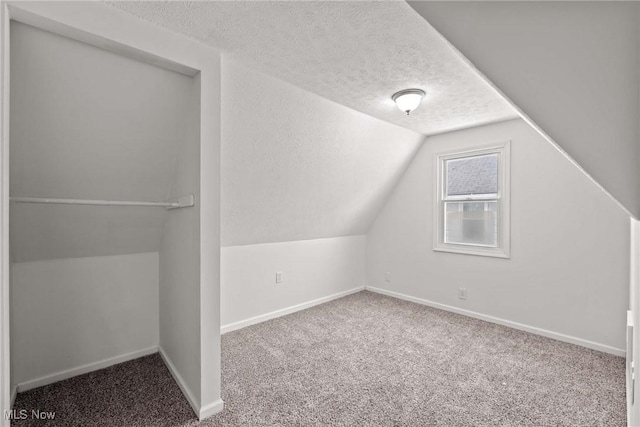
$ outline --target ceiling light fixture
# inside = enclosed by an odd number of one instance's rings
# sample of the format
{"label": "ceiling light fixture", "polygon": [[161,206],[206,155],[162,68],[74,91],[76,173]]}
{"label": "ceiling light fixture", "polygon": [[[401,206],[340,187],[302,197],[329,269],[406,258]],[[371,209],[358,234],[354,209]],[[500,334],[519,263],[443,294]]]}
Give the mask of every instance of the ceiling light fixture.
{"label": "ceiling light fixture", "polygon": [[407,90],[402,90],[396,93],[392,96],[392,99],[396,104],[400,110],[404,112],[408,115],[417,108],[418,108],[421,102],[422,98],[426,95],[425,91],[418,89],[405,89]]}

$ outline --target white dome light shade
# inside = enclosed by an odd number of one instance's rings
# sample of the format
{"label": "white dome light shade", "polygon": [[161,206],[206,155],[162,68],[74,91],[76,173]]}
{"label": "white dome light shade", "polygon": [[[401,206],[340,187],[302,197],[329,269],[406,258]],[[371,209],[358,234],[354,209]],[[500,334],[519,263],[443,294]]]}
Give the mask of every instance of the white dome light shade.
{"label": "white dome light shade", "polygon": [[393,95],[392,99],[396,104],[400,110],[404,112],[408,115],[417,108],[418,108],[420,104],[422,99],[425,95],[424,91],[420,89],[408,89],[397,92]]}

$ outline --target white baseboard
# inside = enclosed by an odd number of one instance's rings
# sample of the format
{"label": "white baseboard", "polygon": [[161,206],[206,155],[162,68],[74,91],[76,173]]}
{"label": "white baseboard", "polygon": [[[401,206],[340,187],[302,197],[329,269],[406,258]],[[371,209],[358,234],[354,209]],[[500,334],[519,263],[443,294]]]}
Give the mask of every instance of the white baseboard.
{"label": "white baseboard", "polygon": [[11,392],[10,409],[12,409],[14,405],[17,394],[17,386],[15,387],[13,387]]}
{"label": "white baseboard", "polygon": [[221,334],[223,334],[246,327],[272,319],[276,318],[302,310],[336,299],[364,290],[365,286],[362,286],[327,296],[303,303],[281,309],[240,321],[224,325],[221,326]]}
{"label": "white baseboard", "polygon": [[617,348],[602,344],[567,335],[499,318],[460,308],[439,303],[375,287],[366,286],[366,290],[388,296],[455,313],[485,321],[505,326],[539,335],[565,342],[577,345],[622,357],[626,356],[626,350]]}
{"label": "white baseboard", "polygon": [[201,421],[216,414],[220,412],[224,409],[224,403],[222,399],[219,399],[209,404],[204,406],[200,410],[199,416],[199,420]]}
{"label": "white baseboard", "polygon": [[162,358],[174,379],[180,388],[183,394],[192,408],[192,409],[200,421],[211,416],[223,410],[224,406],[223,400],[219,399],[200,408],[200,406],[191,390],[181,376],[175,366],[162,347],[159,347],[159,352]]}
{"label": "white baseboard", "polygon": [[165,364],[169,370],[174,379],[179,386],[188,402],[197,416],[200,412],[200,407],[190,389],[177,370],[175,366],[162,347],[159,347],[159,352]]}
{"label": "white baseboard", "polygon": [[158,347],[154,346],[148,348],[117,356],[106,359],[100,361],[82,365],[78,367],[56,372],[42,377],[20,383],[17,386],[17,392],[23,392],[35,388],[50,384],[90,372],[135,359],[158,352]]}

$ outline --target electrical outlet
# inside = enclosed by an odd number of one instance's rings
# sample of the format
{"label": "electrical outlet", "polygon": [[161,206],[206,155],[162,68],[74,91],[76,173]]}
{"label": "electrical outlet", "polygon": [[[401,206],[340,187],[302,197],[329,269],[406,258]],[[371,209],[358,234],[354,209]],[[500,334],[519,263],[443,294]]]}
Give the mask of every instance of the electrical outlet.
{"label": "electrical outlet", "polygon": [[465,288],[459,288],[458,291],[458,298],[462,300],[466,300],[467,298],[467,289]]}
{"label": "electrical outlet", "polygon": [[282,272],[276,272],[275,278],[275,282],[278,283],[282,283]]}
{"label": "electrical outlet", "polygon": [[387,282],[391,282],[391,274],[390,272],[386,272],[385,275],[385,281]]}

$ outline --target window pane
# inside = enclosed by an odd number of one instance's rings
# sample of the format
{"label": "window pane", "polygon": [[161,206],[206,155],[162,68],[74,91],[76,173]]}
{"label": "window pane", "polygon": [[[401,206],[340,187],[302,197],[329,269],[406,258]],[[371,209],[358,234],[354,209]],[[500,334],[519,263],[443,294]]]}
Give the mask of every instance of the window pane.
{"label": "window pane", "polygon": [[497,194],[498,190],[498,153],[446,160],[446,195],[449,196],[478,194]]}
{"label": "window pane", "polygon": [[445,202],[444,206],[445,214],[445,230],[444,243],[475,245],[494,247],[498,247],[498,205],[497,201],[491,201],[469,202],[466,201],[462,202]]}

